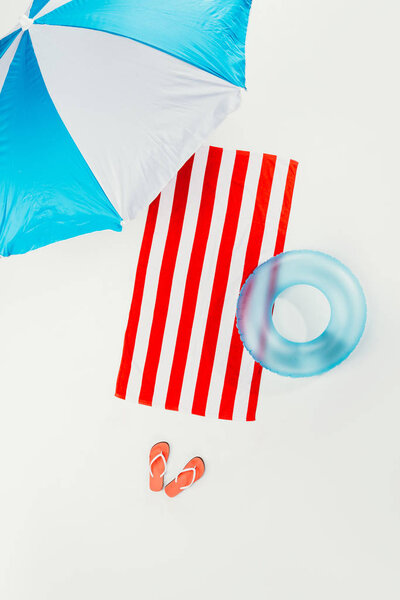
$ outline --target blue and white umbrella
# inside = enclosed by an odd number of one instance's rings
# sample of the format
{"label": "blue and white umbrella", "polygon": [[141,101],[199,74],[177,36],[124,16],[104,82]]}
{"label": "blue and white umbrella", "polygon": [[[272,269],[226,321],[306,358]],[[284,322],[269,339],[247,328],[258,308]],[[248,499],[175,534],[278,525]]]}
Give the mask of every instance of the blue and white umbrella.
{"label": "blue and white umbrella", "polygon": [[151,202],[221,121],[239,105],[241,90],[245,85],[245,41],[251,0],[34,0],[18,27],[0,42],[0,255],[20,254],[56,241],[103,229],[121,230],[122,221],[130,219]]}

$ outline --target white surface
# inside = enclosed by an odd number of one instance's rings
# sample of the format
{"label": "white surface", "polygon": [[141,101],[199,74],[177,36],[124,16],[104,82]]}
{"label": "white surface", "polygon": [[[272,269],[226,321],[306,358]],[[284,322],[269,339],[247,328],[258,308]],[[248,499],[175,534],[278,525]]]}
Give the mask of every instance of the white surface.
{"label": "white surface", "polygon": [[330,303],[325,295],[318,289],[309,285],[295,285],[283,291],[275,301],[272,319],[275,327],[282,336],[292,341],[301,343],[313,340],[323,333],[329,324],[331,313]]}
{"label": "white surface", "polygon": [[76,27],[34,25],[30,33],[40,69],[51,97],[65,125],[100,184],[122,219],[134,218],[143,207],[148,206],[207,137],[228,115],[240,105],[241,90],[231,84],[167,54],[126,38]]}
{"label": "white surface", "polygon": [[[139,223],[131,223],[122,234],[102,233],[52,246],[23,257],[0,261],[0,458],[0,595],[7,600],[130,600],[183,599],[322,600],[398,600],[400,539],[400,380],[398,358],[400,288],[398,259],[399,187],[398,2],[294,0],[255,0],[248,41],[248,92],[242,108],[211,138],[215,143],[293,156],[301,162],[287,244],[288,249],[308,247],[332,253],[354,270],[365,288],[369,309],[368,329],[357,351],[340,368],[320,378],[302,382],[276,378],[264,397],[256,425],[223,423],[137,407],[112,398],[132,287]],[[205,479],[176,500],[147,492],[147,454],[152,442],[165,438],[171,443],[170,478],[196,453],[204,457],[207,469]],[[24,10],[23,0],[0,0],[0,28],[6,33]]]}

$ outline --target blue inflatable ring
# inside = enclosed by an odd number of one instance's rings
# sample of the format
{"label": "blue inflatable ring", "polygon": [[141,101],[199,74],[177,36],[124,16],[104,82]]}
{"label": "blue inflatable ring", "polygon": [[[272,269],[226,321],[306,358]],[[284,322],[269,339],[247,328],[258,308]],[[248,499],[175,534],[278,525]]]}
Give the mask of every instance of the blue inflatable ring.
{"label": "blue inflatable ring", "polygon": [[[303,250],[283,253],[271,259],[258,267],[246,281],[240,293],[237,308],[237,325],[242,342],[253,358],[265,368],[281,375],[293,377],[308,377],[321,374],[333,368],[347,358],[357,345],[361,338],[365,327],[367,313],[365,297],[359,282],[349,269],[336,259],[326,254],[309,250]],[[315,287],[323,293],[329,302],[331,310],[330,320],[324,332],[313,340],[303,343],[293,342],[281,336],[274,326],[272,315],[275,300],[285,289],[296,285],[307,285]]]}

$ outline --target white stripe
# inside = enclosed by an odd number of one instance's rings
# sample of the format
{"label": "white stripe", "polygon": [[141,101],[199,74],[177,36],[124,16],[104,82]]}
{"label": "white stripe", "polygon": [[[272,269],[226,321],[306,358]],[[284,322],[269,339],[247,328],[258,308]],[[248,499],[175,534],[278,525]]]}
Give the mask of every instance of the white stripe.
{"label": "white stripe", "polygon": [[[273,256],[275,248],[279,225],[290,160],[277,158],[271,192],[270,199],[266,221],[266,226],[260,256],[259,265]],[[233,419],[241,420],[245,420],[247,415],[249,401],[249,397],[254,369],[254,360],[245,348],[244,350],[241,365],[236,398],[234,408]],[[265,369],[263,369],[262,377],[268,376]]]}
{"label": "white stripe", "polygon": [[151,330],[158,285],[158,276],[161,267],[170,220],[176,181],[175,177],[161,194],[157,219],[149,259],[144,289],[136,340],[132,362],[132,366],[127,391],[127,397],[131,397],[137,401],[141,388],[142,376],[148,348],[149,335]]}
{"label": "white stripe", "polygon": [[[149,206],[139,213],[138,217],[133,221],[128,223],[123,221],[123,235],[126,236],[127,245],[129,248],[129,256],[133,265],[137,265],[139,259],[141,248],[141,242],[139,245],[136,240],[142,240],[144,235],[149,208]],[[130,305],[132,300],[132,286],[128,292],[131,296],[129,300],[129,304],[127,309],[129,314]],[[127,248],[123,247],[125,251]],[[133,242],[134,239],[136,242]]]}
{"label": "white stripe", "polygon": [[182,232],[172,284],[168,313],[165,328],[153,399],[153,406],[165,406],[166,393],[167,393],[181,313],[186,281],[196,229],[209,151],[209,147],[202,147],[196,154],[194,160]]}
{"label": "white stripe", "polygon": [[179,410],[191,412],[192,407],[203,343],[216,267],[221,239],[225,220],[233,171],[236,155],[236,151],[224,151],[222,157],[210,230],[199,287],[195,314],[188,353],[188,357],[184,376]]}
{"label": "white stripe", "polygon": [[263,263],[274,255],[279,225],[282,209],[290,160],[277,158],[273,181],[272,185],[265,232],[262,245],[259,264]]}
{"label": "white stripe", "polygon": [[2,90],[9,71],[10,66],[13,60],[20,41],[23,33],[20,33],[0,59],[0,94]]}
{"label": "white stripe", "polygon": [[237,390],[232,418],[235,420],[246,421],[249,403],[249,398],[254,368],[254,360],[248,351],[245,348],[242,354]]}
{"label": "white stripe", "polygon": [[242,278],[246,254],[250,234],[260,177],[263,155],[256,153],[251,153],[245,183],[235,242],[233,250],[229,274],[215,355],[205,416],[218,417],[229,353],[237,302]]}

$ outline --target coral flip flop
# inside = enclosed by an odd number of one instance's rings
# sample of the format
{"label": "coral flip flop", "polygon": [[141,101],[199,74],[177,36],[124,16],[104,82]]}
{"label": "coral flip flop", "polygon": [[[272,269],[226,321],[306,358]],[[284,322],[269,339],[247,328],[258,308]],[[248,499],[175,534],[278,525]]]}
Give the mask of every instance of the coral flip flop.
{"label": "coral flip flop", "polygon": [[162,490],[164,485],[164,475],[166,471],[167,461],[169,457],[170,449],[168,442],[160,442],[151,447],[149,458],[149,464],[150,478],[149,482],[151,491],[158,492]]}
{"label": "coral flip flop", "polygon": [[193,485],[197,481],[202,477],[205,471],[205,465],[203,460],[199,457],[195,457],[189,461],[185,467],[178,476],[165,487],[166,494],[171,498],[176,496]]}

